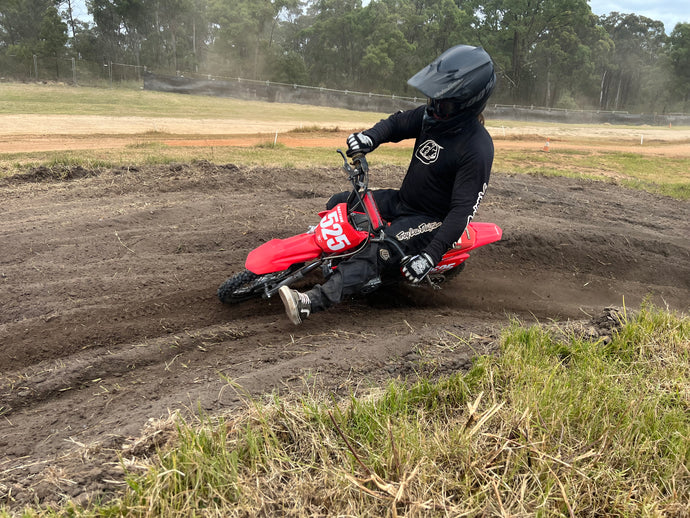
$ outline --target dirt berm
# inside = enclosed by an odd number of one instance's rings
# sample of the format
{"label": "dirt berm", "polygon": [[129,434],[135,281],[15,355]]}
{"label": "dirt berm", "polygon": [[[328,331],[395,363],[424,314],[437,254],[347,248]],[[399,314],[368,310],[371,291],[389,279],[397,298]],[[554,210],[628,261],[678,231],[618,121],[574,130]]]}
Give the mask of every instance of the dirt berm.
{"label": "dirt berm", "polygon": [[[160,439],[137,442],[158,421],[177,411],[220,413],[244,404],[240,390],[253,395],[313,386],[342,395],[416,372],[444,374],[468,367],[474,355],[495,351],[501,331],[516,317],[526,324],[538,321],[575,329],[603,338],[611,332],[610,306],[635,310],[645,298],[660,306],[687,313],[690,302],[690,213],[687,203],[594,181],[495,173],[476,220],[496,222],[504,229],[503,240],[475,251],[462,275],[440,291],[406,288],[351,300],[296,327],[286,319],[280,300],[261,300],[231,307],[218,303],[215,288],[231,274],[242,269],[246,252],[269,239],[292,235],[315,223],[329,195],[347,187],[339,166],[307,170],[255,168],[200,162],[191,164],[99,170],[42,168],[0,182],[0,501],[16,508],[27,502],[52,502],[69,496],[80,500],[114,489],[123,481],[117,454],[142,455]],[[373,182],[379,187],[397,187],[405,171],[401,168],[372,168]]]}

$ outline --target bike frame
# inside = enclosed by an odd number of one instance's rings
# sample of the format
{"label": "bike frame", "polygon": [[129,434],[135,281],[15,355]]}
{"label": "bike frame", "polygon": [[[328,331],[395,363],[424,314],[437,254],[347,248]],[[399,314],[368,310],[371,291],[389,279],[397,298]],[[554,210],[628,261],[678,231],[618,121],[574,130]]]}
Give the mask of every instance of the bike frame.
{"label": "bike frame", "polygon": [[[258,275],[289,274],[274,287],[265,286],[265,297],[272,297],[282,285],[290,285],[318,267],[356,254],[370,242],[387,242],[399,247],[399,243],[384,234],[386,222],[382,219],[372,193],[368,188],[368,165],[364,155],[353,157],[353,168],[339,149],[344,161],[344,168],[353,187],[347,201],[339,204],[330,210],[319,213],[320,223],[307,232],[284,239],[272,239],[248,253],[245,265],[247,270]],[[468,259],[471,250],[501,239],[503,230],[493,223],[472,223],[468,225],[459,241],[442,258],[430,274],[438,276],[457,268]],[[363,216],[366,229],[359,228],[352,223],[350,216]],[[348,207],[356,207],[359,211],[351,211]]]}

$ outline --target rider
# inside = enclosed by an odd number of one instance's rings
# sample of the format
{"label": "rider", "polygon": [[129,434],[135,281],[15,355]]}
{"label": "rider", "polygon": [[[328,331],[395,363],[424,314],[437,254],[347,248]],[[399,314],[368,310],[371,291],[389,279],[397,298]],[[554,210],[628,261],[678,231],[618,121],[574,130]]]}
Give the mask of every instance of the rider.
{"label": "rider", "polygon": [[[413,283],[421,282],[459,238],[474,215],[487,188],[494,152],[492,139],[484,127],[482,113],[496,82],[493,63],[484,48],[458,45],[449,49],[408,80],[408,84],[420,90],[428,99],[427,104],[411,110],[397,112],[364,131],[351,134],[347,139],[349,157],[371,152],[383,143],[416,138],[411,161],[400,189],[374,190],[374,197],[383,218],[390,224],[385,231],[386,235],[395,239],[399,246],[391,246],[385,242],[372,244],[354,256],[341,262],[333,274],[323,283],[302,294],[283,285],[279,292],[289,318],[294,324],[299,324],[311,313],[324,310],[341,301],[343,297],[357,293],[380,282],[379,274],[386,268],[398,269]],[[327,205],[328,209],[346,200],[347,192],[332,196]]]}

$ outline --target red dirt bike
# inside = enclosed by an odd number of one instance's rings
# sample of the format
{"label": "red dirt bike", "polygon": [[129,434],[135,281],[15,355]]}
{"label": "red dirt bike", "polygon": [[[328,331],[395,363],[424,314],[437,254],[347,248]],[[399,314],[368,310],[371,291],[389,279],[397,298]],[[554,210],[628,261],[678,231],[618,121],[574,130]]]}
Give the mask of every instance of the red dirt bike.
{"label": "red dirt bike", "polygon": [[[273,239],[250,251],[245,263],[246,270],[227,279],[218,289],[218,296],[222,303],[237,303],[256,297],[271,298],[284,285],[292,285],[320,267],[325,278],[337,269],[339,262],[359,252],[371,243],[385,242],[389,245],[395,247],[404,255],[397,241],[383,234],[387,223],[381,217],[372,193],[368,188],[369,172],[367,160],[364,155],[354,156],[351,165],[342,151],[338,150],[344,161],[343,169],[347,172],[352,188],[347,201],[337,205],[331,210],[320,212],[321,221],[306,232],[286,239]],[[462,271],[470,251],[501,239],[502,229],[494,223],[471,222],[463,233],[461,239],[443,256],[441,260],[425,279],[428,285],[438,288],[442,282]],[[364,287],[363,292],[372,291],[385,282],[378,279]],[[397,272],[393,282],[408,282],[401,272]]]}

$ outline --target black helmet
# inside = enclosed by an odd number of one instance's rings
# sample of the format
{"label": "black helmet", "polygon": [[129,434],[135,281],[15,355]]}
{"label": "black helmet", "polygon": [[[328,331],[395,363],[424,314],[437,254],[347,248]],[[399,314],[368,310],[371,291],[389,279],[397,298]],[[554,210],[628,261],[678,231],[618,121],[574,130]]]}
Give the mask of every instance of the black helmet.
{"label": "black helmet", "polygon": [[437,119],[447,119],[462,112],[470,112],[475,115],[481,113],[495,86],[496,78],[492,61],[488,54],[483,48],[464,45],[457,45],[445,51],[429,65],[424,68],[408,80],[408,84],[418,89],[429,98],[429,113]]}

